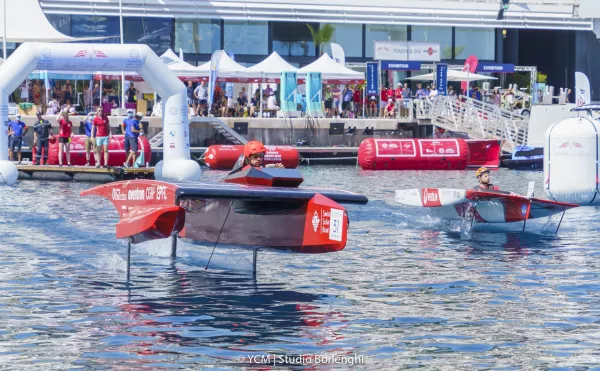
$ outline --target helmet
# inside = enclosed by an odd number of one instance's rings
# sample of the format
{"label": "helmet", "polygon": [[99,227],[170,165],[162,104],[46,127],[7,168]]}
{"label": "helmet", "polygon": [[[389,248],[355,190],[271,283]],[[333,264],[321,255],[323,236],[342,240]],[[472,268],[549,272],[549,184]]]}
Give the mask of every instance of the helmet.
{"label": "helmet", "polygon": [[489,169],[485,167],[480,167],[476,172],[476,177],[478,178],[485,173],[490,173],[490,171]]}
{"label": "helmet", "polygon": [[140,112],[137,112],[136,117],[138,117],[142,118],[143,116],[144,115]]}
{"label": "helmet", "polygon": [[249,141],[244,147],[244,157],[248,157],[253,154],[260,153],[265,153],[266,151],[265,147],[264,146],[261,142],[257,141]]}

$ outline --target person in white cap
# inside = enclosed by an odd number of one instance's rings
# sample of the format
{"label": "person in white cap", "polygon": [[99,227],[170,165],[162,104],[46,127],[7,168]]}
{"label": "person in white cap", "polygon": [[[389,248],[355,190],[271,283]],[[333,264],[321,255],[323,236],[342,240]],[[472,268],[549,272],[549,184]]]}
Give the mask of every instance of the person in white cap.
{"label": "person in white cap", "polygon": [[18,164],[21,164],[21,157],[22,137],[26,134],[28,129],[25,123],[21,121],[21,117],[19,113],[14,121],[9,122],[8,136],[10,137],[9,143],[9,161],[13,161],[13,155],[16,148],[18,156]]}

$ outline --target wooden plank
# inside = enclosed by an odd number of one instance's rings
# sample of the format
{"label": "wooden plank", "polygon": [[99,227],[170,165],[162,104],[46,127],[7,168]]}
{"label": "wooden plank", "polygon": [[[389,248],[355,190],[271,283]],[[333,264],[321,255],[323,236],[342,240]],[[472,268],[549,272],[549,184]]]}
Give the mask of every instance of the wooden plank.
{"label": "wooden plank", "polygon": [[128,168],[118,167],[98,168],[90,166],[86,167],[82,166],[64,166],[60,167],[57,165],[17,165],[18,170],[29,173],[32,172],[56,172],[73,174],[74,173],[86,173],[119,175],[123,173],[126,174],[150,174],[154,173],[154,167],[146,168]]}

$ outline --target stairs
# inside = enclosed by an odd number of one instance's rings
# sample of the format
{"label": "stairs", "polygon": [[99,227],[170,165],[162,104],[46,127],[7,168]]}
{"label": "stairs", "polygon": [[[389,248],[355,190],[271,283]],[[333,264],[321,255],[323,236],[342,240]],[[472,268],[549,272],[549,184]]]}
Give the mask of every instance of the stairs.
{"label": "stairs", "polygon": [[246,144],[248,141],[225,123],[217,118],[193,118],[190,123],[196,122],[200,122],[205,123],[209,125],[215,129],[218,133],[222,135],[230,141],[230,144]]}
{"label": "stairs", "polygon": [[441,128],[452,131],[459,131],[467,133],[471,139],[495,139],[504,140],[503,150],[509,152],[516,146],[527,144],[529,118],[514,113],[480,101],[469,98],[464,102],[440,95],[435,101],[421,100],[415,102],[418,119],[430,119],[432,124]]}
{"label": "stairs", "polygon": [[156,149],[162,147],[163,143],[164,133],[165,132],[161,131],[160,132],[148,140],[151,147],[151,149]]}

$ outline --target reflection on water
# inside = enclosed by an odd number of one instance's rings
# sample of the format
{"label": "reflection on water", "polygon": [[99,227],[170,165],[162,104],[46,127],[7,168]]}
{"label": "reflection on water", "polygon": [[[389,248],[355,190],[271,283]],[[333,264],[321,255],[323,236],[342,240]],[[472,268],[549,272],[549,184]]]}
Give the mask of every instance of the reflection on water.
{"label": "reflection on water", "polygon": [[[343,188],[369,195],[369,205],[348,207],[351,220],[348,248],[338,254],[310,255],[260,251],[256,281],[250,274],[251,253],[217,248],[209,270],[204,269],[211,249],[181,243],[177,260],[169,259],[170,241],[153,241],[133,247],[132,281],[125,282],[125,243],[113,239],[117,213],[105,199],[78,197],[89,184],[26,182],[0,192],[0,319],[0,360],[16,369],[198,369],[211,364],[226,369],[269,369],[264,365],[237,362],[238,355],[364,355],[360,368],[377,370],[417,367],[429,369],[590,369],[600,364],[600,309],[598,208],[579,208],[567,212],[558,236],[543,222],[530,232],[480,225],[466,237],[457,226],[431,217],[425,210],[403,208],[393,202],[394,189],[427,186],[466,188],[475,183],[471,172],[368,172],[349,167],[320,166],[302,168],[308,186]],[[541,184],[541,173],[499,171],[493,181],[504,189],[524,193],[530,179]],[[309,365],[308,369],[348,369],[346,365]],[[206,179],[220,180],[223,172],[205,172]]]}

